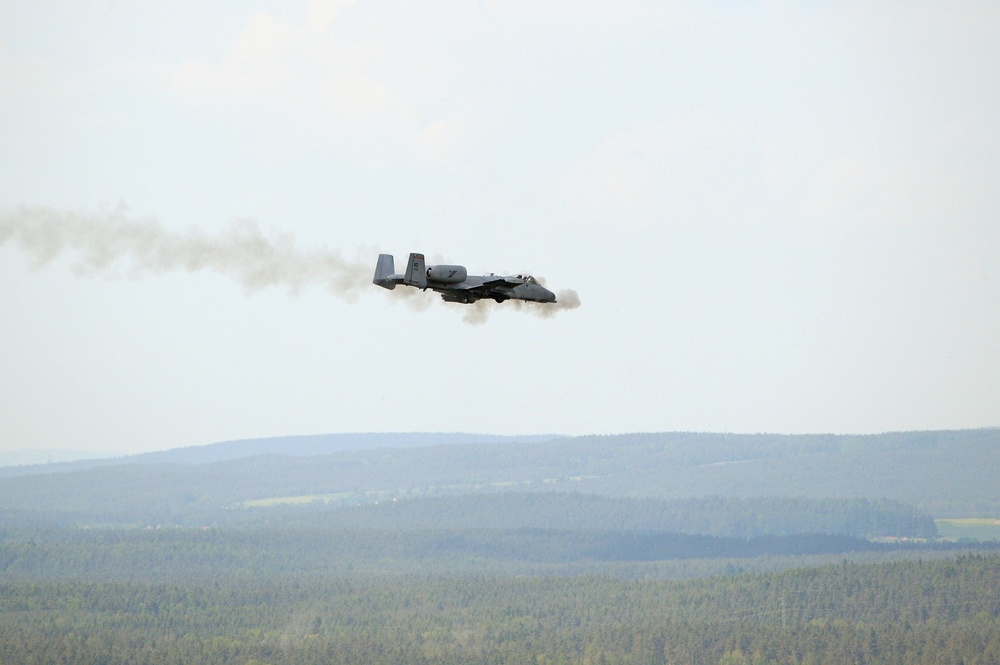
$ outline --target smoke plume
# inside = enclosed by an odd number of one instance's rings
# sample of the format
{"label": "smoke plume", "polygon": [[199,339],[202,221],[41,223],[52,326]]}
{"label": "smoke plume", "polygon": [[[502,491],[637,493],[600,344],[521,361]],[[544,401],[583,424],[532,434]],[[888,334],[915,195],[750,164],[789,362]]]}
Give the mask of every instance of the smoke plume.
{"label": "smoke plume", "polygon": [[[153,218],[133,219],[123,206],[102,214],[57,211],[48,207],[23,207],[0,212],[0,247],[11,240],[34,257],[34,268],[42,267],[67,250],[77,257],[71,268],[77,275],[92,276],[123,273],[132,278],[180,270],[191,272],[207,270],[224,274],[236,280],[250,293],[271,286],[285,287],[295,294],[304,286],[317,285],[346,300],[353,301],[365,290],[382,290],[372,285],[374,259],[371,264],[343,259],[339,251],[326,249],[307,251],[296,248],[291,234],[266,237],[252,220],[237,221],[219,235],[210,236],[196,229],[179,232],[169,231]],[[546,319],[559,310],[579,307],[579,298],[573,290],[557,293],[557,304],[545,304],[510,301],[502,304]],[[394,300],[404,300],[413,310],[422,311],[434,300],[431,293],[398,286],[389,296]],[[462,305],[467,323],[480,324],[485,322],[493,302],[480,301],[472,305]]]}
{"label": "smoke plume", "polygon": [[480,325],[486,322],[490,313],[496,309],[512,309],[529,313],[539,318],[552,318],[558,311],[574,309],[580,306],[580,298],[574,290],[568,289],[556,292],[556,303],[542,303],[514,300],[509,300],[499,304],[489,300],[480,300],[472,304],[452,304],[456,308],[461,307],[464,311],[463,322],[474,325]]}
{"label": "smoke plume", "polygon": [[296,248],[290,234],[267,238],[253,221],[238,221],[214,237],[194,229],[179,233],[166,230],[154,219],[132,220],[121,206],[106,214],[63,212],[41,207],[22,207],[13,211],[0,213],[0,245],[13,240],[34,257],[35,267],[41,267],[67,250],[78,254],[72,269],[76,274],[89,276],[122,272],[132,277],[182,270],[189,272],[208,270],[231,276],[250,293],[271,286],[284,286],[294,293],[307,285],[320,285],[336,295],[351,301],[371,284],[372,267],[343,259],[339,252],[329,250],[303,251]]}

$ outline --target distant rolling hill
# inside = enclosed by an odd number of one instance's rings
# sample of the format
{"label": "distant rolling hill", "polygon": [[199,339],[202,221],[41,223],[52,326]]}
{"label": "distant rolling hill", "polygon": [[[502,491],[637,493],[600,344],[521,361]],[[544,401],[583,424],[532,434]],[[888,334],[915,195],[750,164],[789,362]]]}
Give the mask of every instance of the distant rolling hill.
{"label": "distant rolling hill", "polygon": [[115,456],[114,453],[65,449],[20,449],[0,452],[0,471],[4,467],[14,467],[13,473],[18,473],[17,467],[24,468],[28,467],[51,466],[83,460],[107,459]]}
{"label": "distant rolling hill", "polygon": [[0,456],[0,477],[45,473],[61,473],[112,465],[149,464],[171,463],[176,464],[203,464],[266,455],[298,457],[327,455],[350,450],[381,448],[403,448],[444,444],[522,442],[538,442],[561,438],[557,435],[502,436],[498,435],[458,433],[338,433],[334,434],[302,435],[234,440],[131,455],[118,455],[60,450],[32,451],[14,451]]}
{"label": "distant rolling hill", "polygon": [[259,511],[274,507],[368,504],[378,501],[509,492],[568,492],[613,497],[668,499],[714,496],[730,497],[883,498],[910,504],[936,517],[1000,515],[1000,428],[978,430],[893,433],[867,436],[667,433],[574,437],[500,437],[464,434],[379,434],[290,437],[215,444],[83,464],[76,468],[53,464],[57,469],[0,478],[0,515],[8,524],[50,518],[60,522],[163,523],[194,524],[231,522],[252,504]]}

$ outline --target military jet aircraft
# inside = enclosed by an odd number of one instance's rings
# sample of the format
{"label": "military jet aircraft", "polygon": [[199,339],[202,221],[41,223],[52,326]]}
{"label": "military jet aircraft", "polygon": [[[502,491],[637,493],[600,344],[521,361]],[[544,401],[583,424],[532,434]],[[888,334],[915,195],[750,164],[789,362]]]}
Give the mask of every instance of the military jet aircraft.
{"label": "military jet aircraft", "polygon": [[482,299],[491,298],[498,302],[514,299],[546,303],[555,303],[555,294],[542,286],[532,276],[524,274],[505,276],[491,275],[483,276],[468,275],[465,267],[460,265],[425,265],[424,254],[410,253],[405,274],[394,274],[394,256],[387,254],[379,255],[373,280],[374,284],[390,290],[400,284],[425,289],[429,288],[439,293],[444,301],[470,304]]}

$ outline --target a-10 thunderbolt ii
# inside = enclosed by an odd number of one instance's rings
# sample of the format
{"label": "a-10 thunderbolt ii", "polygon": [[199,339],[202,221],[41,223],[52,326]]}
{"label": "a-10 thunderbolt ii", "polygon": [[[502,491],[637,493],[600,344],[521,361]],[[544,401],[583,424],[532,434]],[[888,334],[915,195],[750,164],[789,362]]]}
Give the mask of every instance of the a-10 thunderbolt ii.
{"label": "a-10 thunderbolt ii", "polygon": [[525,274],[502,276],[492,274],[484,276],[468,275],[466,268],[460,265],[435,265],[425,266],[425,256],[419,253],[411,253],[404,274],[395,274],[393,256],[388,254],[379,255],[373,280],[374,284],[390,290],[401,284],[422,289],[431,289],[439,293],[444,301],[470,304],[482,299],[491,299],[500,302],[512,299],[546,303],[556,303],[556,295],[544,287],[533,277]]}

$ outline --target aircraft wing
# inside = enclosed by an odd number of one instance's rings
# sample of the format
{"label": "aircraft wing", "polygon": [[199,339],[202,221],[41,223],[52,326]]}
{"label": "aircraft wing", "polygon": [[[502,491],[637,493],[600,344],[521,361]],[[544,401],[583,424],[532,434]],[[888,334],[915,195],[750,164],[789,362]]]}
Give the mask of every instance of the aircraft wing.
{"label": "aircraft wing", "polygon": [[[485,298],[498,298],[498,289],[502,291],[503,287],[514,286],[518,282],[512,282],[501,276],[488,276],[473,281],[449,286],[445,288],[436,288],[444,301],[470,303]],[[507,299],[501,296],[502,299]]]}
{"label": "aircraft wing", "polygon": [[515,285],[519,282],[509,281],[505,277],[498,276],[492,276],[483,279],[485,280],[477,286],[469,287],[473,289],[487,289],[506,284]]}
{"label": "aircraft wing", "polygon": [[509,283],[504,277],[498,276],[490,276],[472,281],[471,279],[463,283],[448,286],[448,290],[462,292],[485,293],[496,287],[507,285],[513,285],[517,282]]}

